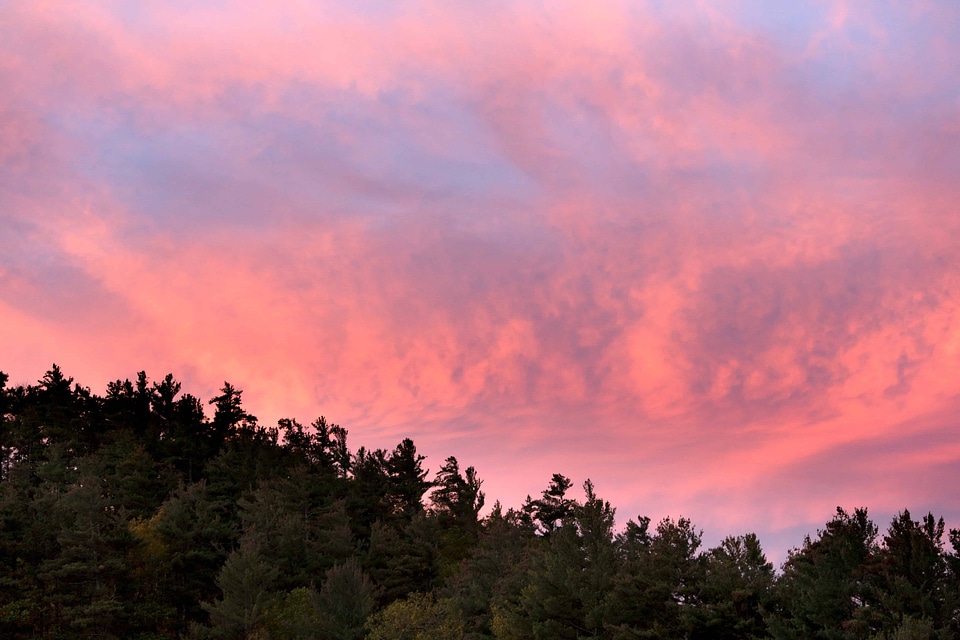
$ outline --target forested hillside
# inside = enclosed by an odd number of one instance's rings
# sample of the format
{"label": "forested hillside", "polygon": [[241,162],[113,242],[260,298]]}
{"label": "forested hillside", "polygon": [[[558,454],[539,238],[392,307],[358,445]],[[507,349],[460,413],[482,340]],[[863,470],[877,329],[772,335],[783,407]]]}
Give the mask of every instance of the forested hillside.
{"label": "forested hillside", "polygon": [[413,442],[406,438],[392,450],[350,448],[346,429],[320,418],[306,426],[290,418],[266,427],[244,409],[241,391],[228,384],[209,403],[183,392],[174,377],[115,381],[102,397],[77,384],[55,366],[35,385],[10,388],[0,373],[0,629],[3,638],[399,638],[436,639],[459,638],[779,638],[960,638],[960,531],[945,533],[943,521],[930,514],[917,520],[904,510],[882,535],[865,510],[838,511],[817,535],[801,541],[778,573],[766,559],[756,535],[729,537],[712,550],[701,547],[701,531],[687,519],[632,520],[615,530],[613,507],[597,495],[588,479],[581,488],[557,473],[540,495],[515,508],[488,508],[476,471],[449,456],[431,477]]}

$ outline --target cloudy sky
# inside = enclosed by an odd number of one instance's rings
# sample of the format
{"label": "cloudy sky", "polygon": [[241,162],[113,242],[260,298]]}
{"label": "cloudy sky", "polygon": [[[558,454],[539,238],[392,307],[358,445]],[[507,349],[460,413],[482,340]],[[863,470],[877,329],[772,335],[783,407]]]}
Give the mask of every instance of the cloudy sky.
{"label": "cloudy sky", "polygon": [[142,0],[62,3],[14,0],[0,4],[0,363],[14,383],[34,383],[54,362],[95,392],[144,368],[154,380],[172,371],[190,393],[209,399],[226,379],[243,390],[246,407],[267,425],[288,416],[307,423],[322,414],[349,429],[352,446],[391,446],[409,434],[435,471],[448,454],[477,467],[489,497],[516,506],[559,471],[579,483],[589,476],[619,517],[685,515],[706,530],[707,541],[755,530],[776,558],[828,519],[836,506],[868,506],[882,527],[897,510],[933,511],[960,527],[960,12],[956,2],[523,2],[179,2]]}

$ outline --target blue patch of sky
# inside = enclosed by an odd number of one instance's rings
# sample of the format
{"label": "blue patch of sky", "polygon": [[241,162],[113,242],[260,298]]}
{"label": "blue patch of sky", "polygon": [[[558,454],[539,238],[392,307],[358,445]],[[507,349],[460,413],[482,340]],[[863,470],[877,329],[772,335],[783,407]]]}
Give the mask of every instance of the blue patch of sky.
{"label": "blue patch of sky", "polygon": [[[88,275],[53,241],[40,229],[25,221],[0,219],[0,298],[4,298],[8,304],[34,314],[51,317],[62,314],[64,304],[74,310],[80,309],[84,300],[88,300],[100,291],[100,286],[95,279]],[[7,291],[7,282],[13,283],[12,290]],[[23,295],[28,290],[31,295]]]}
{"label": "blue patch of sky", "polygon": [[[904,70],[901,64],[913,59],[915,64],[908,64],[909,73],[924,74],[923,53],[935,34],[941,35],[944,29],[921,13],[914,13],[910,7],[879,1],[853,8],[837,32],[830,24],[832,3],[772,3],[761,0],[751,0],[739,4],[738,23],[766,35],[795,60],[800,53],[812,54],[808,46],[815,34],[821,33],[825,36],[817,45],[816,54],[798,63],[806,78],[829,92],[840,93],[878,81],[896,81],[887,75]],[[948,30],[955,42],[960,36]]]}
{"label": "blue patch of sky", "polygon": [[367,17],[375,19],[388,19],[404,13],[407,11],[410,5],[402,0],[353,0],[349,5],[351,12]]}
{"label": "blue patch of sky", "polygon": [[829,2],[771,2],[767,0],[744,0],[740,2],[726,5],[734,22],[750,30],[766,36],[783,46],[798,50],[805,49],[811,37],[829,23],[831,7]]}
{"label": "blue patch of sky", "polygon": [[691,4],[672,0],[653,0],[642,5],[636,5],[639,20],[648,9],[659,14],[667,24],[684,25],[695,30],[699,28],[708,31],[714,26],[716,14],[722,15],[745,30],[754,32],[790,49],[803,51],[812,35],[825,24],[829,16],[830,4],[823,2],[771,2],[767,0],[745,0],[709,4],[710,12],[696,12],[691,9]]}
{"label": "blue patch of sky", "polygon": [[[930,25],[914,22],[900,10],[887,3],[877,3],[852,11],[838,33],[831,25],[833,6],[830,2],[777,3],[766,0],[743,0],[736,3],[727,3],[713,11],[725,11],[728,18],[741,29],[768,41],[783,54],[783,59],[793,68],[785,72],[799,79],[812,90],[829,94],[844,94],[872,81],[872,56],[902,46],[911,47],[927,42]],[[654,2],[667,21],[675,20],[695,29],[711,30],[712,18],[707,14],[702,14],[702,24],[692,17],[688,5]],[[810,46],[816,36],[823,36],[814,49]],[[881,39],[876,32],[877,26],[885,32]],[[869,22],[863,18],[863,10],[869,11]]]}
{"label": "blue patch of sky", "polygon": [[257,222],[257,212],[253,207],[258,179],[242,162],[244,134],[234,122],[215,125],[173,124],[144,133],[134,122],[121,119],[89,118],[73,123],[77,135],[84,136],[97,153],[77,159],[76,170],[86,178],[110,185],[113,195],[130,211],[161,227],[179,226],[184,231],[213,224]]}
{"label": "blue patch of sky", "polygon": [[310,189],[319,177],[322,184],[326,176],[316,174],[316,167],[328,167],[333,179],[350,178],[346,183],[324,184],[325,189],[338,188],[357,198],[390,198],[404,194],[428,200],[451,198],[474,200],[495,196],[524,199],[534,196],[534,182],[498,154],[484,128],[474,115],[441,90],[414,97],[403,89],[383,92],[374,99],[353,95],[328,96],[304,86],[288,99],[307,105],[312,112],[308,118],[287,117],[281,113],[272,115],[266,124],[276,140],[260,159],[264,169],[275,171],[292,170],[294,176],[300,177],[300,186]]}
{"label": "blue patch of sky", "polygon": [[[173,9],[182,17],[197,14],[199,20],[198,25],[207,30],[217,30],[221,25],[210,22],[208,16],[217,12],[228,17],[237,10],[230,0],[165,0],[159,1],[137,0],[123,0],[112,3],[112,11],[127,28],[139,33],[155,33],[166,29],[166,23],[154,16],[157,8],[167,11]],[[310,3],[306,9],[318,17],[326,16],[334,20],[344,15],[382,22],[388,22],[410,11],[410,4],[399,0],[354,0],[349,3],[323,2]],[[271,7],[273,14],[271,26],[297,33],[302,28],[301,19],[304,8],[300,7],[295,11],[288,10],[279,2]]]}
{"label": "blue patch of sky", "polygon": [[173,10],[179,12],[181,16],[193,12],[208,12],[212,10],[219,10],[227,14],[233,7],[232,3],[228,0],[115,0],[110,3],[113,15],[118,17],[124,25],[137,31],[151,31],[160,26],[154,14],[158,8],[165,12]]}
{"label": "blue patch of sky", "polygon": [[132,28],[138,31],[149,30],[154,23],[150,18],[149,3],[139,0],[125,0],[113,3],[113,15],[117,17],[127,28]]}
{"label": "blue patch of sky", "polygon": [[[613,124],[605,120],[604,114],[587,107],[575,110],[548,109],[546,120],[550,132],[558,146],[565,151],[569,162],[576,169],[577,177],[590,187],[592,193],[614,197],[655,197],[659,182],[665,177],[661,168],[637,159],[624,147],[626,140],[623,132],[618,131]],[[721,148],[705,149],[694,165],[674,168],[668,172],[674,177],[668,182],[676,184],[674,180],[689,181],[721,190],[750,189],[759,187],[768,174],[762,157],[752,159],[741,154],[732,154]],[[651,160],[660,160],[656,140],[647,140]],[[644,143],[642,138],[629,141],[638,147]]]}
{"label": "blue patch of sky", "polygon": [[586,105],[580,105],[572,109],[548,106],[544,110],[544,122],[552,141],[564,152],[567,175],[557,176],[563,180],[571,180],[588,185],[593,193],[618,196],[642,194],[648,186],[648,177],[643,164],[636,161],[623,147],[622,132],[616,130],[615,125],[607,120],[604,113]]}
{"label": "blue patch of sky", "polygon": [[[81,266],[70,263],[63,255],[50,258],[42,267],[33,266],[16,274],[27,281],[30,294],[25,296],[19,286],[15,295],[7,299],[6,303],[28,315],[39,318],[52,319],[70,318],[70,322],[85,331],[95,328],[102,331],[104,317],[116,317],[117,306],[125,303],[114,293],[108,290],[98,278],[87,273]],[[4,294],[0,284],[0,297]]]}
{"label": "blue patch of sky", "polygon": [[415,99],[402,91],[384,93],[374,100],[353,94],[325,94],[307,86],[295,87],[285,97],[293,113],[309,113],[305,116],[284,115],[283,106],[269,114],[257,110],[260,99],[258,88],[231,88],[220,102],[230,116],[217,121],[172,123],[150,130],[138,125],[136,112],[61,115],[59,126],[96,152],[77,159],[76,171],[90,180],[107,182],[127,208],[161,225],[181,225],[184,231],[214,224],[264,224],[263,212],[271,208],[271,198],[288,202],[293,209],[331,215],[365,215],[380,219],[404,212],[410,202],[479,204],[493,197],[524,201],[536,195],[534,182],[496,153],[482,126],[472,114],[440,91]]}
{"label": "blue patch of sky", "polygon": [[60,251],[40,234],[38,227],[34,222],[17,217],[13,212],[2,212],[0,216],[0,272],[7,270],[17,273],[21,273],[45,270],[47,265],[60,256]]}

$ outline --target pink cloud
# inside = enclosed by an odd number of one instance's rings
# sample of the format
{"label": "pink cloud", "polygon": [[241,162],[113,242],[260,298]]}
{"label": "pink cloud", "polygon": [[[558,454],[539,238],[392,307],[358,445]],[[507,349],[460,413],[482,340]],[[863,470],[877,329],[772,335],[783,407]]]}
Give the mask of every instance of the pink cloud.
{"label": "pink cloud", "polygon": [[[488,493],[511,504],[539,491],[554,471],[591,478],[624,516],[680,510],[709,526],[783,531],[829,518],[832,503],[873,497],[881,509],[896,510],[914,497],[942,504],[957,519],[960,507],[935,488],[959,453],[947,435],[960,388],[953,373],[960,345],[959,218],[955,215],[958,123],[949,66],[957,47],[944,34],[943,18],[920,12],[907,16],[928,41],[891,31],[884,16],[863,5],[825,9],[795,49],[730,14],[679,11],[666,17],[645,6],[535,8],[507,3],[481,9],[420,3],[378,15],[326,5],[291,7],[259,4],[181,9],[147,3],[130,10],[78,3],[66,8],[21,4],[1,10],[0,78],[17,91],[0,99],[0,303],[3,315],[0,368],[29,382],[54,361],[94,389],[144,368],[156,378],[172,370],[196,396],[210,397],[226,378],[245,390],[250,410],[268,422],[287,415],[309,421],[321,413],[352,430],[354,443],[386,446],[409,434],[435,459],[456,455],[488,477]],[[877,478],[877,469],[897,467],[906,479],[901,487]],[[863,460],[843,468],[837,460],[861,447]],[[849,66],[836,58],[838,49],[855,56]]]}

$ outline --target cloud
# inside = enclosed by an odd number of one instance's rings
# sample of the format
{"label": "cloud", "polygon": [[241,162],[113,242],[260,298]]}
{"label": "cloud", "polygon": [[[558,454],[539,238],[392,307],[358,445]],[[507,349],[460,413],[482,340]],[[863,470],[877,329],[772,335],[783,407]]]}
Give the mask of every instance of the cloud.
{"label": "cloud", "polygon": [[705,525],[780,534],[830,517],[824,505],[870,495],[880,470],[899,464],[901,483],[883,483],[882,510],[916,497],[960,519],[958,508],[929,478],[947,477],[955,452],[947,438],[959,389],[952,374],[960,344],[960,219],[955,214],[960,95],[953,89],[953,12],[938,6],[909,11],[858,4],[810,6],[786,24],[751,2],[721,12],[631,3],[589,7],[533,7],[515,3],[454,7],[425,2],[388,9],[327,4],[105,5],[80,2],[65,8],[15,2],[0,10],[0,81],[14,89],[0,97],[0,294],[7,338],[0,339],[1,366],[15,378],[38,378],[52,360],[93,388],[145,368],[155,378],[172,370],[193,394],[209,398],[226,378],[244,389],[248,408],[265,421],[323,414],[352,430],[354,443],[387,446],[409,434],[436,460],[453,453],[488,477],[488,493],[511,504],[541,490],[553,471],[593,480],[624,516],[683,512]]}

